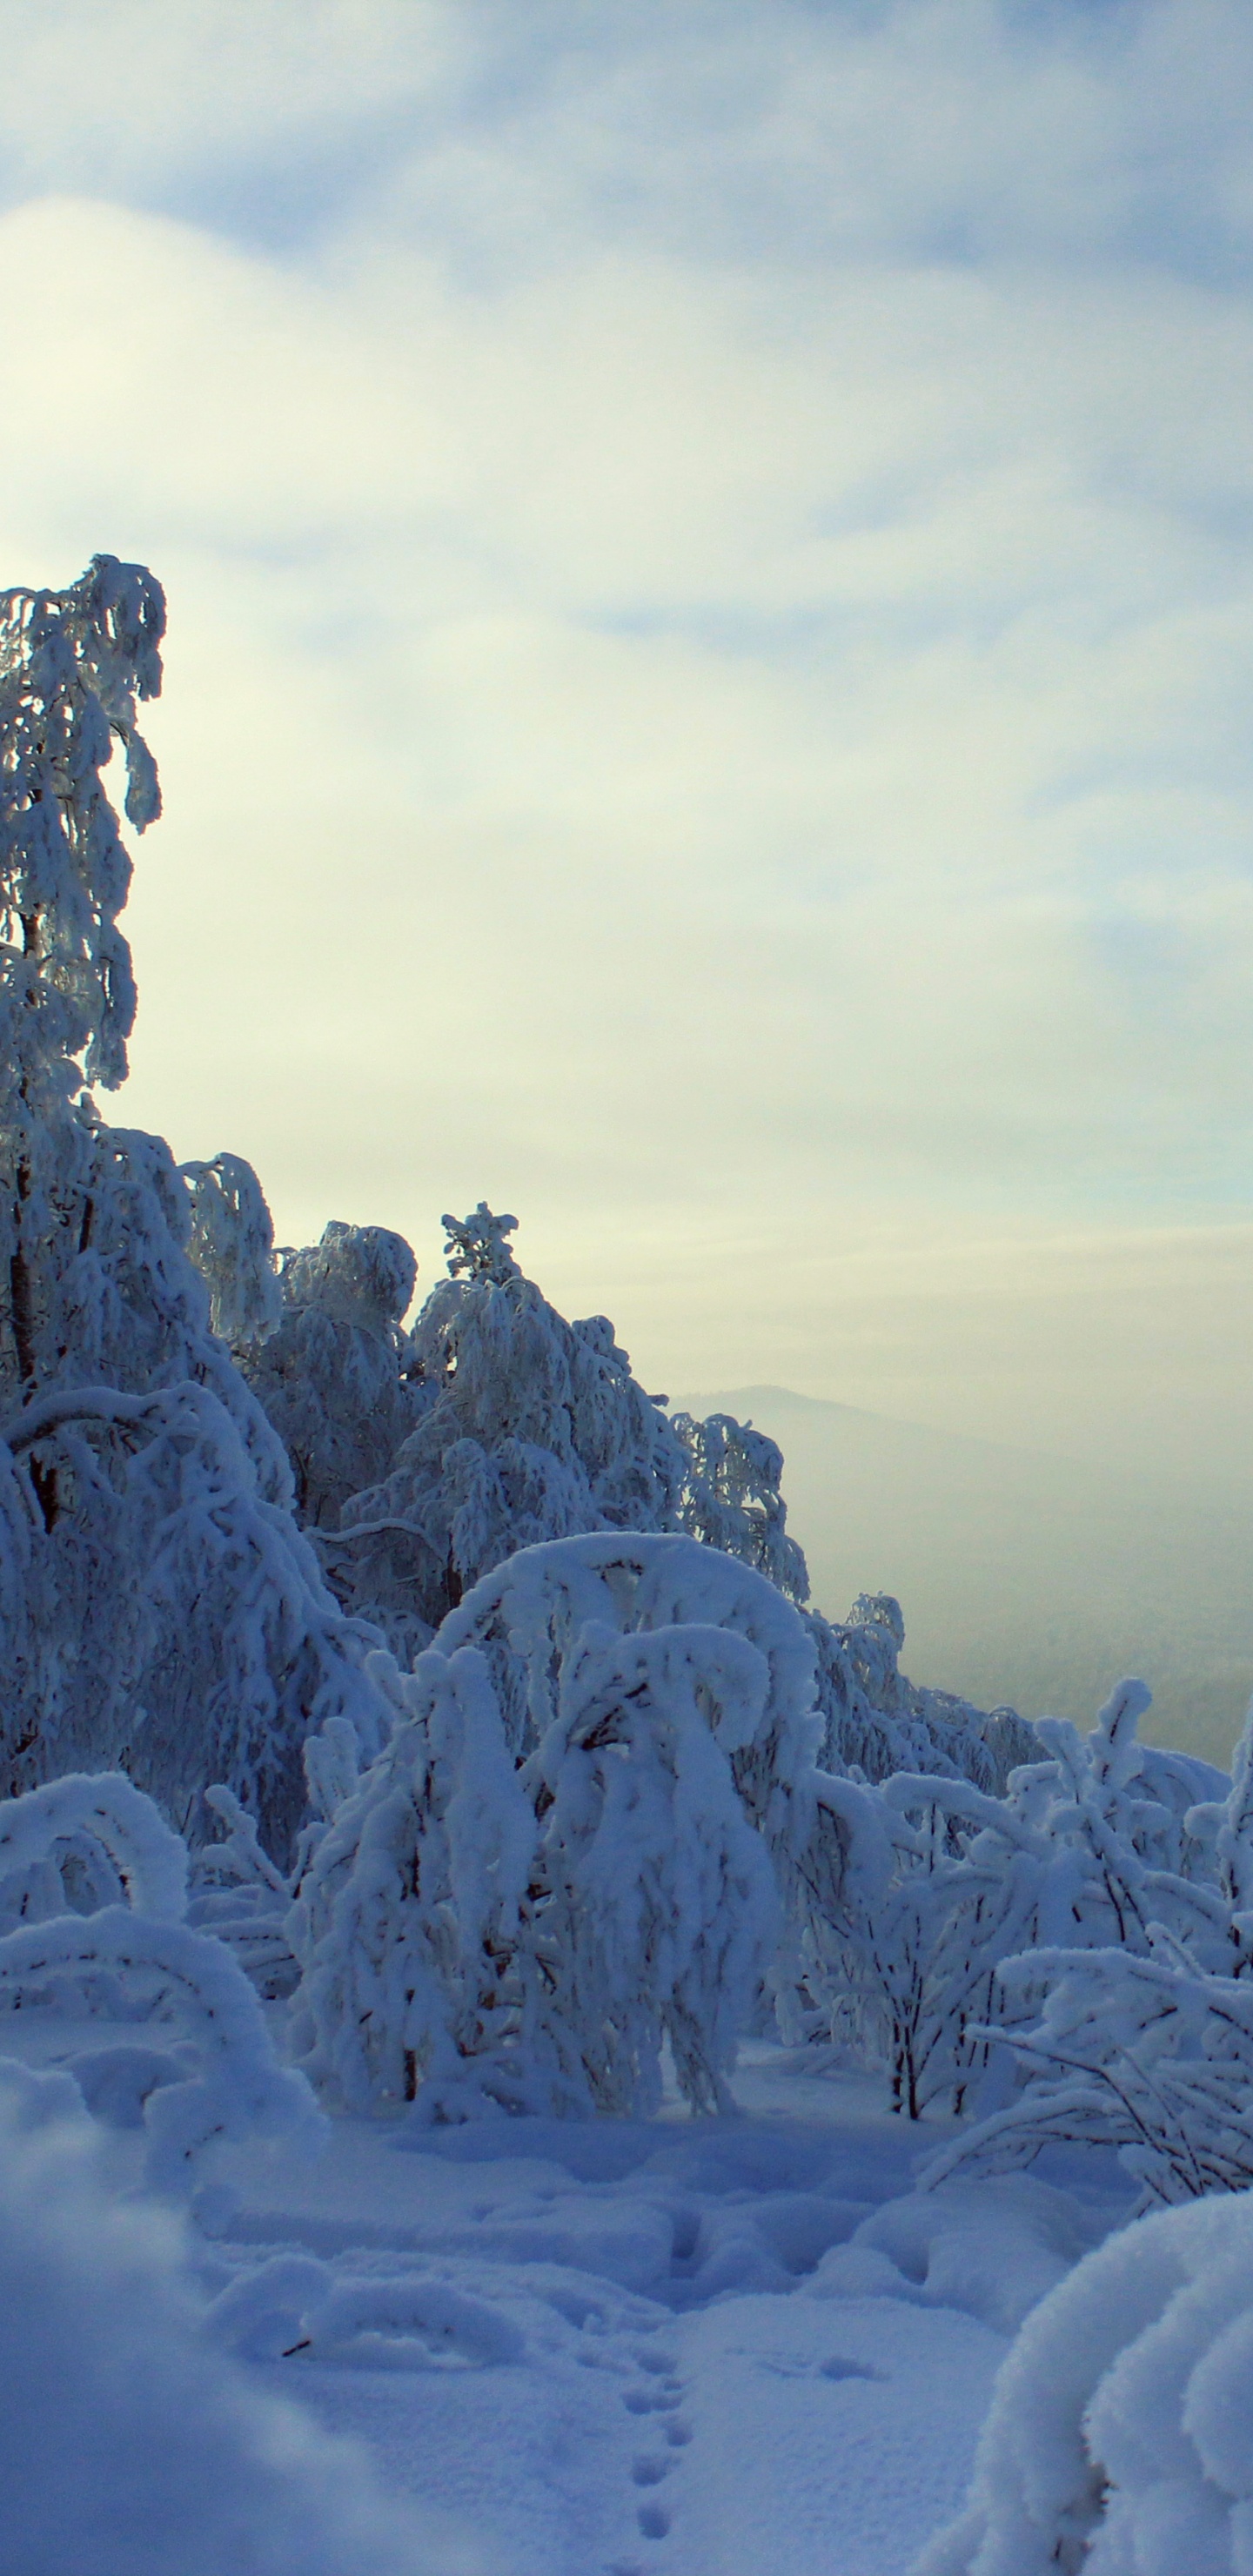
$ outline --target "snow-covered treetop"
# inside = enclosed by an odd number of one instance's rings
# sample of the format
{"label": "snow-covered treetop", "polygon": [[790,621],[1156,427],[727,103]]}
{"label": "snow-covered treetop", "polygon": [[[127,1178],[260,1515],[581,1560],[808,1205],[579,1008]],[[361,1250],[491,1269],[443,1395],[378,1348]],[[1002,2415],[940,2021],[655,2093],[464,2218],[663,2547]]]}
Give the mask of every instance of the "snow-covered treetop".
{"label": "snow-covered treetop", "polygon": [[29,1102],[48,1085],[63,1097],[84,1081],[115,1089],[125,1077],[135,998],[129,947],[117,927],[132,873],[114,810],[99,779],[117,737],[124,745],[127,770],[126,817],[141,832],[161,810],[155,764],[135,725],[136,702],[159,694],[166,603],[160,586],[145,568],[98,555],[66,591],[16,589],[0,594],[0,1003],[0,1053]]}
{"label": "snow-covered treetop", "polygon": [[283,1303],[290,1309],[318,1308],[342,1322],[386,1335],[402,1318],[411,1302],[417,1275],[417,1263],[408,1242],[396,1232],[380,1226],[356,1226],[332,1219],[325,1227],[319,1245],[284,1252],[280,1276]]}
{"label": "snow-covered treetop", "polygon": [[272,1217],[256,1174],[246,1159],[222,1152],[211,1161],[180,1165],[180,1176],[191,1187],[192,1217],[188,1254],[209,1289],[212,1330],[230,1345],[237,1348],[263,1338],[278,1322],[283,1302],[274,1262]]}
{"label": "snow-covered treetop", "polygon": [[380,1226],[354,1226],[332,1219],[318,1244],[283,1252],[276,1288],[281,1310],[275,1331],[255,1334],[240,1354],[241,1366],[287,1450],[295,1481],[299,1516],[313,1527],[334,1529],[345,1502],[386,1474],[403,1439],[413,1427],[417,1409],[404,1375],[410,1349],[400,1321],[412,1298],[417,1263],[402,1236]]}
{"label": "snow-covered treetop", "polygon": [[445,1247],[449,1271],[454,1278],[463,1274],[470,1280],[487,1279],[500,1286],[521,1272],[506,1238],[517,1230],[519,1220],[511,1214],[494,1215],[485,1201],[480,1201],[470,1216],[460,1221],[445,1213],[441,1220],[447,1239]]}
{"label": "snow-covered treetop", "polygon": [[780,1490],[784,1463],[781,1448],[766,1435],[728,1415],[715,1414],[702,1421],[682,1411],[672,1417],[670,1427],[686,1453],[687,1467],[679,1514],[683,1529],[703,1542],[756,1566],[798,1605],[808,1599],[809,1579],[803,1550],[786,1532],[786,1507]]}

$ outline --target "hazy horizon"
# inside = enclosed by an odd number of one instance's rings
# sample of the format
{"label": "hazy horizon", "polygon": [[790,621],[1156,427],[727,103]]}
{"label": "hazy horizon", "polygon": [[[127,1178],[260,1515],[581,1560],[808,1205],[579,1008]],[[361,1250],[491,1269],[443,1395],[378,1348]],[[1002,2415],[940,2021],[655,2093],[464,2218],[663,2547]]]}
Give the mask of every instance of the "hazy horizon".
{"label": "hazy horizon", "polygon": [[789,1529],[806,1550],[814,1601],[829,1617],[842,1617],[858,1591],[890,1590],[901,1602],[907,1626],[903,1665],[914,1680],[959,1691],[985,1707],[1009,1702],[1026,1715],[1062,1714],[1087,1731],[1114,1683],[1131,1671],[1149,1682],[1155,1702],[1141,1728],[1146,1740],[1179,1745],[1227,1768],[1253,1689],[1253,1594],[1247,1580],[1250,1498],[1247,1486],[1224,1493],[1180,1480],[1137,1489],[1080,1461],[957,1435],[769,1386],[696,1393],[682,1401],[751,1419],[783,1448]]}

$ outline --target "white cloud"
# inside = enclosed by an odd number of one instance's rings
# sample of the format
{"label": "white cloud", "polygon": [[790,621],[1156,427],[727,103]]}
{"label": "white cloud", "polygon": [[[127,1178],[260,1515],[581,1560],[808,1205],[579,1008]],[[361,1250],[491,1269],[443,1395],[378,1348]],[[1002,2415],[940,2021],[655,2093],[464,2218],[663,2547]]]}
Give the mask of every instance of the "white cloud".
{"label": "white cloud", "polygon": [[[1231,9],[725,8],[527,14],[375,8],[109,12],[24,15],[6,114],[25,134],[31,193],[0,221],[0,558],[13,578],[66,578],[96,545],[152,561],[171,591],[168,697],[154,718],[169,818],[142,850],[132,917],[142,995],[134,1080],[117,1113],[163,1126],[188,1153],[229,1143],[256,1159],[287,1232],[340,1213],[410,1226],[430,1272],[440,1207],[496,1196],[527,1218],[523,1247],[557,1295],[608,1307],[661,1380],[776,1378],[1008,1430],[1093,1410],[1087,1322],[1062,1290],[1048,1371],[1011,1326],[998,1378],[973,1280],[950,1295],[943,1249],[976,1235],[1020,1323],[1032,1310],[1015,1246],[1025,1228],[1086,1277],[1084,1242],[1190,1229],[1212,1269],[1248,1210],[1252,777],[1246,714],[1253,603],[1253,312],[1230,258],[1248,214],[1232,176],[1233,102],[1253,89],[1253,37]],[[265,176],[305,154],[309,223],[263,250]],[[1141,1353],[1107,1372],[1102,1437],[1128,1433],[1158,1363]],[[863,1245],[887,1337],[844,1328],[840,1263]],[[1178,1371],[1199,1388],[1210,1365],[1202,1308],[1178,1290]],[[885,1283],[911,1240],[932,1284],[892,1307]],[[1192,216],[1171,228],[1170,193],[1196,183]],[[1244,1327],[1222,1289],[1228,1367]]]}

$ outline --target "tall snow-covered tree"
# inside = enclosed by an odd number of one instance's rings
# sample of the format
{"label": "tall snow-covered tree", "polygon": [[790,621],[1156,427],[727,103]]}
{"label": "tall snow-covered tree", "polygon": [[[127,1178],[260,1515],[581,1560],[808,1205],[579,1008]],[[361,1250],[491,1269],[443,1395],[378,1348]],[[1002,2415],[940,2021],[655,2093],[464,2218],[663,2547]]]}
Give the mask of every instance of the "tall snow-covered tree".
{"label": "tall snow-covered tree", "polygon": [[184,1823],[207,1782],[224,1778],[282,1842],[304,1805],[299,1746],[308,1727],[341,1710],[374,1728],[377,1698],[360,1671],[360,1652],[290,1515],[291,1481],[282,1447],[211,1326],[209,1294],[188,1253],[195,1223],[228,1329],[254,1328],[267,1294],[255,1244],[264,1206],[251,1173],[225,1157],[182,1178],[162,1140],[104,1124],[92,1093],[121,1085],[136,1002],[129,949],[119,925],[132,869],[102,775],[119,741],[127,762],[126,817],[141,832],[160,811],[155,766],[136,726],[137,706],[160,691],[164,597],[150,573],[102,555],[70,588],[0,594],[0,1610],[3,1614],[0,1785],[14,1792],[67,1769],[123,1765]]}

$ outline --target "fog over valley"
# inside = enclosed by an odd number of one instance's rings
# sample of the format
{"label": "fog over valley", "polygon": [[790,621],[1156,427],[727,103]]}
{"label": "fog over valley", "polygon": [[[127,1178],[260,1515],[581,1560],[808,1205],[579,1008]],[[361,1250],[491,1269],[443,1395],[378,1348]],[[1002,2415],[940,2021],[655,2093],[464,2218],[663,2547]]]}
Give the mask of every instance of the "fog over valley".
{"label": "fog over valley", "polygon": [[1253,1484],[1125,1470],[962,1436],[770,1386],[750,1386],[682,1398],[690,1411],[730,1411],[776,1439],[784,1453],[788,1527],[805,1548],[814,1599],[829,1617],[841,1618],[858,1592],[887,1590],[899,1597],[906,1622],[905,1669],[988,1707],[1007,1701],[1028,1717],[1062,1714],[1087,1729],[1116,1679],[1133,1672],[1150,1683],[1154,1703],[1140,1730],[1148,1740],[1178,1745],[1226,1768],[1253,1689],[1253,1588],[1250,1579]]}

